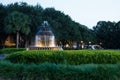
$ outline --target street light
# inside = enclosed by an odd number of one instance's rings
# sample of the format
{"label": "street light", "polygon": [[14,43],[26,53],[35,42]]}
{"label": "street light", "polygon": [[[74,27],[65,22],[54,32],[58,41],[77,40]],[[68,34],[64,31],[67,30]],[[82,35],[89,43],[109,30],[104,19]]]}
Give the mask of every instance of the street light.
{"label": "street light", "polygon": [[83,43],[83,41],[80,42]]}
{"label": "street light", "polygon": [[91,41],[89,41],[89,46],[91,43]]}
{"label": "street light", "polygon": [[84,48],[83,41],[81,41],[81,48],[83,49]]}
{"label": "street light", "polygon": [[102,42],[100,42],[100,45],[102,45]]}

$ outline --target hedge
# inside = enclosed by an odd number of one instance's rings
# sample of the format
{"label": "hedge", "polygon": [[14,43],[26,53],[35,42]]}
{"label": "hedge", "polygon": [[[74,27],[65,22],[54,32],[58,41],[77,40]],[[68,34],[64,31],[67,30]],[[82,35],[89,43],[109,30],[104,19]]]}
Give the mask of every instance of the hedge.
{"label": "hedge", "polygon": [[59,64],[71,64],[75,65],[86,64],[92,63],[99,64],[115,64],[120,62],[120,51],[110,50],[94,50],[96,51],[92,50],[71,50],[67,51],[69,50],[59,51],[48,51],[34,50],[36,51],[32,50],[34,51],[28,51],[18,52],[11,54],[8,56],[7,56],[6,60],[8,60],[14,63],[35,63],[39,64],[40,63],[47,62]]}
{"label": "hedge", "polygon": [[0,49],[0,54],[9,54],[20,51],[25,51],[27,49],[23,48],[2,48],[4,49]]}
{"label": "hedge", "polygon": [[15,64],[8,62],[2,62],[4,61],[0,62],[0,78],[2,78],[4,80],[120,80],[120,65],[118,64],[110,65],[112,64],[88,64],[76,66],[72,65],[52,64],[54,63],[44,63],[36,65],[37,64],[32,64],[28,65],[24,64]]}

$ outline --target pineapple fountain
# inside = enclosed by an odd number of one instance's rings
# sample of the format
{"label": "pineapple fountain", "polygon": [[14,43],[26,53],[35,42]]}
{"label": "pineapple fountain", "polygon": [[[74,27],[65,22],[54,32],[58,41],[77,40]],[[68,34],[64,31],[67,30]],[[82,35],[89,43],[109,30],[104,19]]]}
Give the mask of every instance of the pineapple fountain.
{"label": "pineapple fountain", "polygon": [[44,21],[41,28],[37,33],[35,37],[35,45],[29,48],[31,50],[60,50],[63,48],[56,46],[55,41],[55,37],[53,33],[49,27],[49,25],[47,21]]}

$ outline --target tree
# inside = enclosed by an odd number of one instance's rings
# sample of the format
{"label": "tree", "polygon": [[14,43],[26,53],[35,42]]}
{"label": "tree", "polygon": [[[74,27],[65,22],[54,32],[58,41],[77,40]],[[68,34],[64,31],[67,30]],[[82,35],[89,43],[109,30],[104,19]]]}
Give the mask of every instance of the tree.
{"label": "tree", "polygon": [[81,39],[81,33],[78,28],[80,27],[79,24],[75,23],[77,22],[71,21],[73,20],[69,17],[71,16],[66,15],[63,13],[54,9],[55,8],[46,8],[43,12],[43,16],[42,14],[43,19],[48,21],[51,25],[53,31],[56,37],[57,41],[58,44],[62,44],[63,47],[67,44],[72,47],[73,43]]}
{"label": "tree", "polygon": [[115,26],[114,30],[114,34],[116,37],[115,36],[114,41],[116,45],[116,49],[120,49],[120,21],[116,23]]}
{"label": "tree", "polygon": [[[46,8],[46,9],[44,9],[40,5],[32,6],[32,5],[29,5],[27,3],[21,2],[21,3],[13,3],[13,4],[9,4],[9,5],[5,6],[6,14],[9,15],[15,11],[19,12],[29,17],[30,20],[31,20],[31,24],[29,26],[31,33],[29,33],[29,35],[26,36],[24,36],[24,34],[23,34],[24,32],[21,31],[22,30],[18,31],[22,36],[25,39],[27,37],[27,42],[32,42],[35,36],[35,35],[40,28],[41,23],[43,20],[47,20],[50,23],[51,28],[53,30],[54,33],[57,41],[57,44],[61,44],[64,46],[67,44],[72,47],[73,44],[77,42],[77,44],[79,45],[80,42],[81,40],[86,42],[92,39],[92,34],[95,34],[85,26],[80,24],[72,20],[69,15],[64,14],[63,12],[54,9],[54,8]],[[5,19],[5,26],[7,25],[7,26],[11,25],[11,22],[7,22],[8,20],[7,18]],[[7,31],[5,30],[8,33],[13,33],[14,32],[14,33],[17,33],[16,31],[14,31],[13,30],[10,32],[10,31]],[[9,25],[6,24],[10,23]],[[63,37],[63,36],[65,36]],[[16,23],[16,22],[15,22]],[[13,24],[13,23],[12,23]],[[28,39],[29,38],[29,39]],[[78,47],[79,47],[79,46]]]}
{"label": "tree", "polygon": [[5,34],[4,29],[4,19],[6,15],[6,13],[5,6],[1,4],[0,5],[0,45],[3,45],[7,35]]}
{"label": "tree", "polygon": [[6,6],[6,10],[7,14],[9,14],[15,11],[21,12],[22,13],[28,16],[29,16],[29,18],[31,21],[31,23],[29,27],[30,27],[31,33],[30,32],[28,36],[27,34],[27,42],[31,42],[34,38],[35,35],[39,29],[41,24],[43,20],[42,19],[42,14],[41,16],[43,9],[39,4],[38,4],[34,6],[30,5],[26,4],[28,3],[22,2],[18,2],[20,3],[17,2],[15,3],[9,4]]}
{"label": "tree", "polygon": [[30,33],[30,29],[29,24],[30,26],[31,21],[28,16],[22,13],[15,11],[11,13],[5,18],[5,23],[4,21],[5,25],[5,29],[4,29],[6,33],[16,33],[16,48],[18,48],[19,42],[19,34],[22,33],[26,35],[28,35]]}
{"label": "tree", "polygon": [[120,47],[119,42],[120,44],[120,22],[117,23],[108,21],[109,22],[103,21],[99,21],[96,26],[95,28],[94,26],[94,30],[96,34],[97,38],[97,42],[100,43],[101,42],[103,47],[109,49],[119,49]]}

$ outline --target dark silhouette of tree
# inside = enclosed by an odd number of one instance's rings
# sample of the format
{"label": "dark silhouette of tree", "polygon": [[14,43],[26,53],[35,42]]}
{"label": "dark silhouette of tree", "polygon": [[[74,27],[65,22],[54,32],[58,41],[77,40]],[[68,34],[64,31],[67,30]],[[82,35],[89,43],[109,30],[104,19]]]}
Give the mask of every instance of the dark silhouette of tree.
{"label": "dark silhouette of tree", "polygon": [[14,12],[13,12],[6,17],[5,20],[5,29],[4,29],[6,33],[16,33],[16,48],[18,48],[19,42],[19,34],[22,33],[26,35],[28,35],[30,33],[30,29],[29,24],[30,26],[31,21],[28,16],[22,13],[16,11]]}
{"label": "dark silhouette of tree", "polygon": [[96,34],[98,43],[100,43],[101,42],[104,48],[111,49],[119,49],[120,47],[119,42],[120,44],[120,22],[117,23],[108,21],[109,22],[103,21],[99,21],[95,27],[94,26],[94,30]]}

